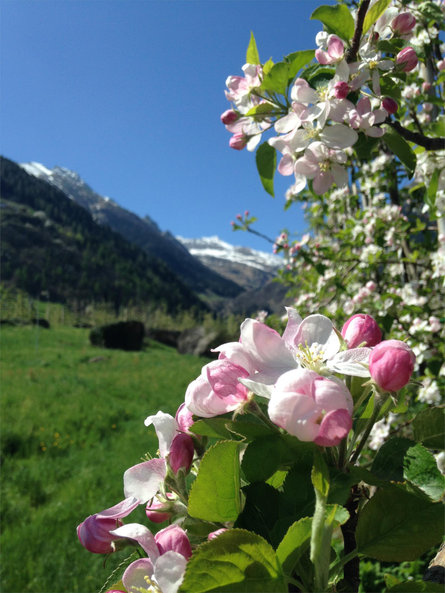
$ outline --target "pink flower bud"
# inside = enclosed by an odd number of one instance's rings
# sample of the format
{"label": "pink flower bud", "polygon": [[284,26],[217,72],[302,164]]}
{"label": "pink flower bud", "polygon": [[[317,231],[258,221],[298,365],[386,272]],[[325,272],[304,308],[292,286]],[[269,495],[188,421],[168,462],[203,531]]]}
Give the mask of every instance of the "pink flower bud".
{"label": "pink flower bud", "polygon": [[382,338],[382,333],[376,321],[370,315],[362,314],[355,314],[347,320],[342,329],[341,334],[347,343],[349,348],[355,348],[362,344],[368,347],[374,346],[380,342]]}
{"label": "pink flower bud", "polygon": [[181,468],[188,472],[192,463],[194,452],[194,444],[191,436],[183,433],[178,433],[173,440],[171,444],[168,460],[171,468],[175,475]]}
{"label": "pink flower bud", "polygon": [[[149,502],[146,507],[146,513],[147,517],[151,522],[156,523],[161,523],[171,518],[173,512],[169,512],[167,509],[171,506],[168,501],[162,502],[158,500],[155,500],[151,503]],[[170,493],[167,493],[167,499],[173,499],[174,495]]]}
{"label": "pink flower bud", "polygon": [[396,64],[401,67],[403,72],[407,72],[411,71],[416,67],[418,63],[418,59],[415,50],[411,47],[406,47],[397,54],[396,59]]}
{"label": "pink flower bud", "polygon": [[235,111],[232,109],[228,109],[221,114],[221,120],[223,124],[228,125],[229,125],[233,123],[239,118],[239,114]]}
{"label": "pink flower bud", "polygon": [[414,27],[416,23],[416,18],[411,13],[407,12],[403,12],[396,16],[392,21],[391,26],[393,30],[396,35],[405,35],[411,32]]}
{"label": "pink flower bud", "polygon": [[439,71],[443,71],[445,68],[445,59],[443,59],[437,62],[437,66]]}
{"label": "pink flower bud", "polygon": [[235,133],[237,134],[233,134],[229,141],[229,146],[234,149],[237,150],[241,150],[246,146],[247,142],[247,137],[242,133]]}
{"label": "pink flower bud", "polygon": [[409,383],[414,367],[415,356],[411,349],[404,342],[397,340],[388,340],[379,343],[372,351],[369,358],[369,371],[374,382],[381,388],[386,391],[397,391]]}
{"label": "pink flower bud", "polygon": [[427,92],[431,90],[432,88],[432,84],[429,82],[423,82],[422,85],[422,90],[423,92]]}
{"label": "pink flower bud", "polygon": [[386,110],[389,115],[391,115],[397,112],[398,108],[398,103],[393,99],[389,97],[385,97],[382,102],[382,108]]}
{"label": "pink flower bud", "polygon": [[173,551],[179,553],[187,559],[189,559],[192,554],[190,542],[184,530],[177,525],[170,525],[157,533],[155,536],[155,540],[161,555],[169,551]]}
{"label": "pink flower bud", "polygon": [[342,99],[346,98],[350,91],[350,88],[348,84],[344,81],[338,81],[334,86],[334,96],[338,99]]}

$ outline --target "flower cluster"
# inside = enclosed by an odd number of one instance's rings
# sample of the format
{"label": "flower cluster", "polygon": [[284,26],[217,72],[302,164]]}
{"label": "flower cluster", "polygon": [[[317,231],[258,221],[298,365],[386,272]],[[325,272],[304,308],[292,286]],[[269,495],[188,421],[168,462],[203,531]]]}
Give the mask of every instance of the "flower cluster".
{"label": "flower cluster", "polygon": [[[339,333],[327,317],[317,314],[302,319],[295,309],[287,308],[287,326],[282,335],[256,319],[246,319],[241,326],[239,341],[226,343],[216,348],[218,359],[205,365],[199,377],[188,385],[184,402],[178,409],[175,417],[160,411],[146,418],[145,426],[154,426],[159,440],[159,456],[131,467],[123,474],[125,499],[114,506],[86,518],[77,528],[79,541],[90,552],[101,554],[111,553],[128,545],[137,546],[143,556],[130,564],[123,573],[122,582],[127,592],[146,590],[163,593],[176,593],[182,581],[188,560],[192,554],[192,546],[184,528],[187,517],[186,475],[196,471],[202,450],[199,438],[190,431],[196,420],[229,414],[236,416],[249,410],[280,431],[321,447],[334,448],[350,435],[357,406],[346,384],[346,377],[359,377],[365,382],[365,397],[373,391],[379,398],[399,390],[409,383],[414,366],[414,354],[404,342],[394,340],[382,341],[382,332],[373,318],[360,313],[350,318]],[[147,518],[154,525],[168,520],[171,524],[153,535],[151,530],[139,523],[123,524],[122,519],[131,514],[139,505],[145,505]],[[213,539],[226,530],[227,526],[208,533],[208,539]],[[267,417],[262,416],[261,405],[267,410]]]}
{"label": "flower cluster", "polygon": [[413,12],[389,8],[362,39],[353,56],[347,53],[348,40],[322,30],[316,37],[315,60],[330,71],[329,77],[325,71],[322,83],[316,77],[296,78],[284,102],[280,103],[271,91],[269,70],[258,64],[246,64],[242,67],[246,77],[230,76],[227,80],[226,98],[232,102],[232,108],[223,113],[221,118],[226,127],[233,135],[229,143],[232,148],[240,149],[247,145],[249,150],[254,150],[260,141],[262,133],[273,126],[278,135],[268,140],[269,144],[283,154],[277,169],[283,175],[295,175],[291,191],[295,195],[301,192],[309,181],[314,192],[320,195],[326,193],[332,186],[343,187],[348,183],[347,165],[350,148],[359,141],[359,132],[369,137],[380,138],[386,133],[381,124],[398,110],[398,103],[395,98],[385,95],[385,90],[399,84],[401,76],[418,68],[419,62],[416,50],[407,44],[416,27],[417,21]]}

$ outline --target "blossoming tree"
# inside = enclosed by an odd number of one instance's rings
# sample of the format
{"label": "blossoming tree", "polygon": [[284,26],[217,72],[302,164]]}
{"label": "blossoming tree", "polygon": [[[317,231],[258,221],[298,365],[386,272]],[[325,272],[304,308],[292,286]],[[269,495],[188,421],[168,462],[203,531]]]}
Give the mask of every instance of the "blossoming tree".
{"label": "blossoming tree", "polygon": [[[261,63],[253,35],[248,47],[244,76],[229,76],[226,94],[233,106],[222,115],[233,149],[253,149],[264,188],[272,194],[277,151],[281,155],[277,171],[294,178],[287,202],[307,201],[312,232],[293,245],[284,233],[279,240],[288,262],[284,279],[298,289],[297,307],[286,308],[286,325],[282,334],[253,318],[242,323],[239,341],[223,344],[215,350],[218,358],[204,366],[201,373],[189,386],[175,417],[160,411],[145,418],[146,427],[154,427],[159,439],[159,453],[124,472],[122,501],[85,519],[77,528],[79,541],[90,553],[105,554],[132,550],[109,592],[206,593],[221,591],[294,592],[359,591],[361,558],[398,562],[414,560],[441,542],[445,480],[437,464],[437,454],[444,449],[444,410],[437,395],[428,395],[413,380],[414,372],[439,390],[440,344],[432,339],[441,331],[439,290],[443,252],[443,144],[440,134],[442,63],[436,31],[442,22],[441,5],[435,2],[412,3],[387,0],[362,0],[355,11],[345,4],[319,7],[312,16],[325,26],[316,38],[318,49],[295,52],[278,63]],[[431,580],[403,583],[392,577],[390,591],[440,591],[441,586]],[[403,431],[391,437],[375,452],[376,436],[396,415],[403,418]],[[128,522],[126,518],[143,504],[148,524]],[[253,221],[247,214],[238,225],[249,229]],[[408,397],[417,398],[417,406],[408,405]],[[429,108],[419,99],[427,92]]]}

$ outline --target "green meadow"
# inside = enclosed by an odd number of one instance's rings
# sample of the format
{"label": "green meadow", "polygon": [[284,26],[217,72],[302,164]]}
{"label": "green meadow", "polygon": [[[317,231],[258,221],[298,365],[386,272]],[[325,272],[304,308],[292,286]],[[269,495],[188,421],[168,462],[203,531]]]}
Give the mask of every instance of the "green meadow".
{"label": "green meadow", "polygon": [[[124,498],[122,475],[127,468],[140,462],[145,453],[156,454],[157,440],[153,429],[144,427],[144,418],[160,409],[173,414],[182,401],[188,383],[195,378],[206,361],[192,356],[180,355],[172,349],[151,341],[142,352],[128,352],[92,347],[89,342],[89,330],[62,326],[46,329],[36,326],[3,326],[1,330],[1,499],[2,521],[1,549],[2,557],[0,590],[5,593],[67,593],[100,591],[111,572],[127,556],[125,551],[107,558],[87,552],[77,540],[76,527],[85,517],[115,504]],[[144,510],[142,506],[131,515],[131,521],[144,521]]]}

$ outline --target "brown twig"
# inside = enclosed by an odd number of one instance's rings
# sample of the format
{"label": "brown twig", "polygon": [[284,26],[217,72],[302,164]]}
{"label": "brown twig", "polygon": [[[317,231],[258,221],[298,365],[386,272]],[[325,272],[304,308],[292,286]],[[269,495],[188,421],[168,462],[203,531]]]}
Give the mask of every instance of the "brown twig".
{"label": "brown twig", "polygon": [[432,138],[416,132],[413,132],[404,127],[397,121],[392,121],[387,118],[386,123],[405,139],[418,145],[423,147],[427,150],[440,150],[445,149],[445,138],[442,137]]}
{"label": "brown twig", "polygon": [[346,51],[346,62],[349,63],[354,62],[356,59],[358,51],[363,30],[363,25],[366,14],[370,4],[370,0],[363,0],[360,5],[357,14],[357,18],[353,37],[352,39],[350,48]]}

